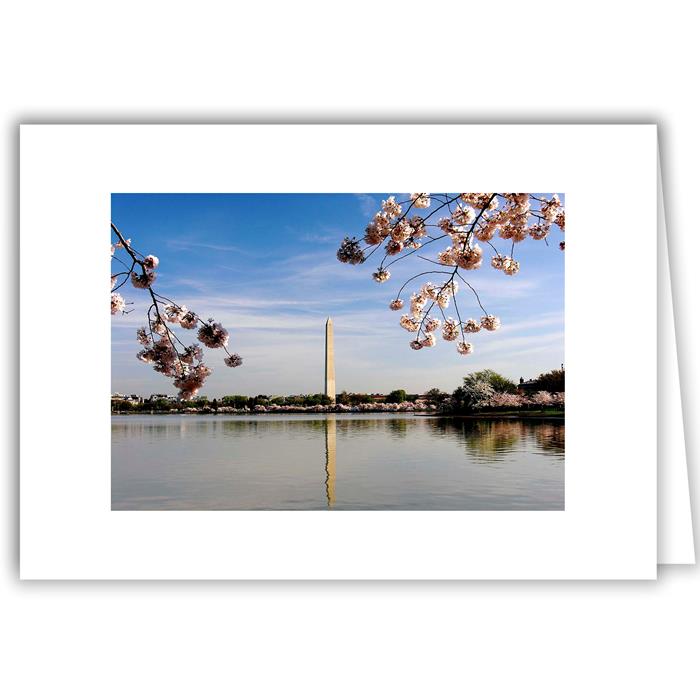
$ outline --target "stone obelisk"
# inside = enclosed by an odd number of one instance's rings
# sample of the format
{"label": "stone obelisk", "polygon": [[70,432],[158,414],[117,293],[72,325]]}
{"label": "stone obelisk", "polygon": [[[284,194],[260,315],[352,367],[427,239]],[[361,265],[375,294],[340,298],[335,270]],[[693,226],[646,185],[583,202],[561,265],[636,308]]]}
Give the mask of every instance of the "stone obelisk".
{"label": "stone obelisk", "polygon": [[325,395],[329,397],[333,403],[335,403],[336,391],[335,378],[334,357],[333,323],[329,316],[326,321],[325,374],[325,387],[324,391]]}

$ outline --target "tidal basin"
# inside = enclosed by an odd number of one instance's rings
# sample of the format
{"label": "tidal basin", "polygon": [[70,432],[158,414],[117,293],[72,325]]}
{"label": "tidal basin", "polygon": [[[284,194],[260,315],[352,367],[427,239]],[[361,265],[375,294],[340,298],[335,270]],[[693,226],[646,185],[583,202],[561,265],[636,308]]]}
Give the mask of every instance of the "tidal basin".
{"label": "tidal basin", "polygon": [[391,414],[315,415],[245,416],[134,415],[112,417],[112,510],[562,510],[564,506],[564,421],[532,419],[477,419]]}

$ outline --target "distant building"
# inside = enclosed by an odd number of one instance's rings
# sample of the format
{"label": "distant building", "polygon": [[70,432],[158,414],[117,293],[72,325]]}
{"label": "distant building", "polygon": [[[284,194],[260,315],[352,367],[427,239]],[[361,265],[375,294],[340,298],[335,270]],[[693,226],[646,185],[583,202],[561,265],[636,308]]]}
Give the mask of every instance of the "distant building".
{"label": "distant building", "polygon": [[127,395],[119,393],[113,393],[111,396],[111,403],[120,403],[127,402],[133,405],[137,405],[142,404],[144,400],[141,396],[134,394]]}
{"label": "distant building", "polygon": [[148,398],[149,402],[153,403],[161,400],[166,401],[171,403],[175,403],[179,401],[178,397],[162,394],[153,394]]}
{"label": "distant building", "polygon": [[112,396],[112,403],[129,403],[133,406],[137,406],[143,403],[143,398],[137,394],[125,394],[113,393]]}
{"label": "distant building", "polygon": [[537,380],[530,379],[526,381],[521,377],[520,382],[517,387],[518,393],[525,395],[534,393],[539,390],[539,388]]}

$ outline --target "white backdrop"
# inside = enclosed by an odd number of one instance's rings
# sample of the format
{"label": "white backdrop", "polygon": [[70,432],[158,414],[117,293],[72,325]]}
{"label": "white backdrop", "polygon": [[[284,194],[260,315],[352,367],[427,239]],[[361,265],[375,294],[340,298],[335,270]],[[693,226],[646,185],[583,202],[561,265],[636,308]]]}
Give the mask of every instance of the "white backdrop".
{"label": "white backdrop", "polygon": [[[686,415],[692,496],[697,501],[697,425],[700,367],[689,362],[698,351],[700,319],[695,312],[696,265],[692,247],[697,233],[695,191],[700,147],[692,67],[699,62],[694,22],[686,3],[666,2],[663,7],[591,2],[577,7],[555,2],[479,4],[361,3],[314,8],[311,2],[243,8],[223,3],[137,3],[126,0],[117,6],[82,2],[16,4],[6,15],[2,43],[4,153],[2,213],[10,241],[5,257],[5,298],[13,299],[16,287],[17,125],[20,121],[197,120],[201,121],[347,119],[486,121],[659,121]],[[697,568],[663,569],[658,583],[291,584],[167,584],[21,583],[17,582],[16,349],[11,337],[1,348],[8,398],[2,423],[7,435],[5,568],[0,586],[3,656],[2,691],[11,698],[115,698],[220,696],[271,697],[299,692],[306,696],[509,697],[531,694],[540,698],[697,697],[700,606]],[[38,397],[37,422],[59,407],[54,397]]]}

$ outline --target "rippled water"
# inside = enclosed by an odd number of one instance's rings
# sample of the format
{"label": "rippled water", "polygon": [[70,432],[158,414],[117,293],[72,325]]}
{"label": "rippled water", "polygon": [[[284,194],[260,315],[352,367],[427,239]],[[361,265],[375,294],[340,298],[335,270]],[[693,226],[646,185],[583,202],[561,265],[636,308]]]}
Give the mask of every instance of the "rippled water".
{"label": "rippled water", "polygon": [[555,510],[564,508],[564,420],[457,419],[388,414],[296,415],[227,416],[155,415],[112,417],[112,509],[117,510],[174,510],[311,509],[480,510]]}

